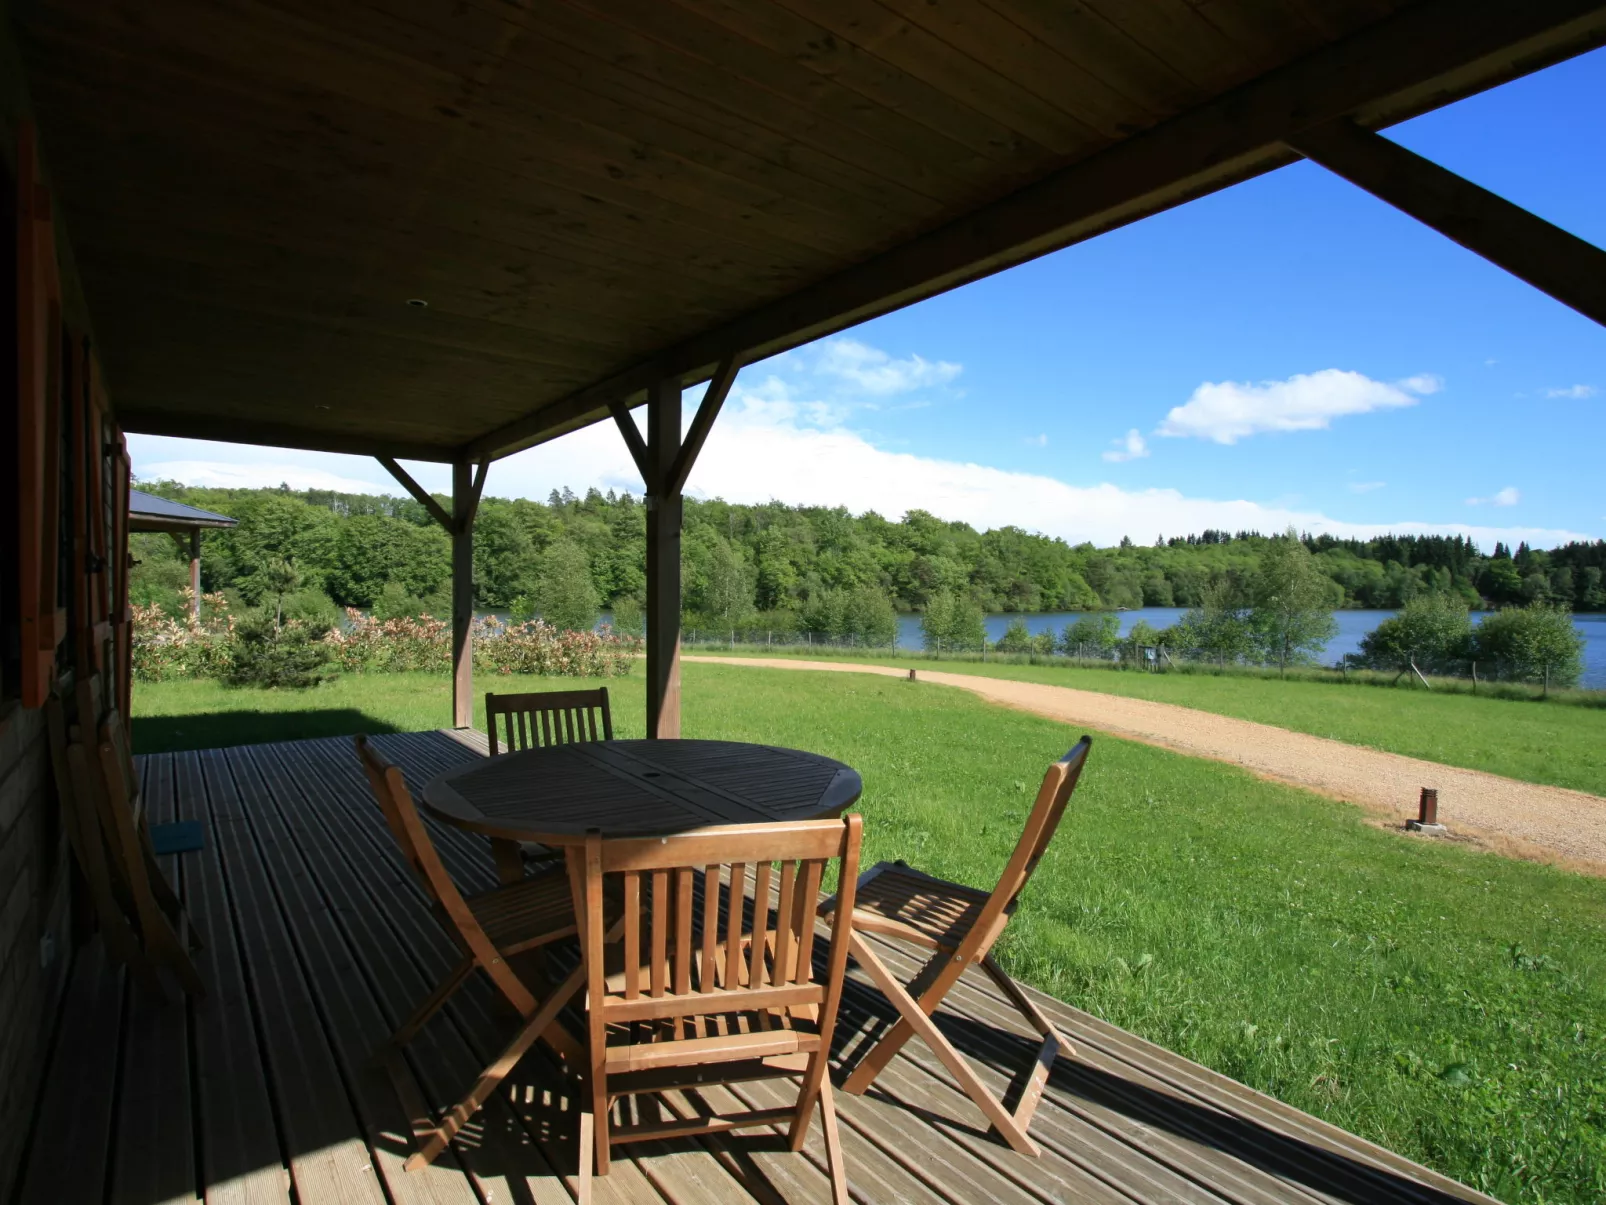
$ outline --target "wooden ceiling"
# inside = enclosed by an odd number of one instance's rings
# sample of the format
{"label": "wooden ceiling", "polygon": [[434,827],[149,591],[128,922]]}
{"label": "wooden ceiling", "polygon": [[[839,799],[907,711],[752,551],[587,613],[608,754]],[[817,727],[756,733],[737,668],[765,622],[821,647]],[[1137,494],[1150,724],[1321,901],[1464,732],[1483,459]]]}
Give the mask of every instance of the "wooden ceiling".
{"label": "wooden ceiling", "polygon": [[127,429],[433,459],[501,454],[604,416],[608,401],[637,399],[655,374],[697,379],[728,351],[768,354],[1291,160],[1280,138],[1303,125],[1348,113],[1374,128],[1601,43],[1606,26],[1601,3],[1209,0],[522,0],[11,0],[45,159],[91,313],[111,394]]}

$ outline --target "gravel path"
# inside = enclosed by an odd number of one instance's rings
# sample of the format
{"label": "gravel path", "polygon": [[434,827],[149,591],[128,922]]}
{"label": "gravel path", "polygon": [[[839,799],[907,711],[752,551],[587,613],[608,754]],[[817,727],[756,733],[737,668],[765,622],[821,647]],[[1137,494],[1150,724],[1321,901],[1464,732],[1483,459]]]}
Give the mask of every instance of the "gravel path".
{"label": "gravel path", "polygon": [[[1188,754],[1241,765],[1255,773],[1356,804],[1397,824],[1415,815],[1419,789],[1425,785],[1439,789],[1439,817],[1455,834],[1504,853],[1571,865],[1606,874],[1606,798],[1408,757],[1176,705],[1070,688],[916,668],[919,681],[962,688],[991,701],[1077,726],[1084,726]],[[810,660],[687,656],[684,660],[790,670],[867,673],[906,678],[910,668]]]}

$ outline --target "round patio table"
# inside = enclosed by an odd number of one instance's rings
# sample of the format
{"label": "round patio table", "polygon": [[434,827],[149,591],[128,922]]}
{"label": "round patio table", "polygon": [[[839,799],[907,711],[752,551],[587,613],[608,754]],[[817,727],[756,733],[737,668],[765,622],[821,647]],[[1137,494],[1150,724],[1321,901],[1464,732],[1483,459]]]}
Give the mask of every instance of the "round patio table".
{"label": "round patio table", "polygon": [[861,796],[860,774],[845,764],[817,754],[781,747],[735,742],[676,739],[579,742],[506,754],[447,770],[427,783],[422,798],[431,812],[446,823],[490,837],[504,879],[523,874],[517,855],[517,843],[530,842],[555,847],[583,844],[587,830],[596,828],[608,837],[669,834],[707,826],[830,818],[838,815]]}

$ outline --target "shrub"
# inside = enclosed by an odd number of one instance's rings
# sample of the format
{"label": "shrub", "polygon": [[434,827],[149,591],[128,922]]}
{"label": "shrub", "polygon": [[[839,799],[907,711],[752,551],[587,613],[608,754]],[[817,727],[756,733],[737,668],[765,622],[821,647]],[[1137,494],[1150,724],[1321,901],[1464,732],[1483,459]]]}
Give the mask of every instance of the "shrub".
{"label": "shrub", "polygon": [[272,617],[262,615],[240,624],[236,630],[237,649],[232,663],[223,676],[230,685],[293,689],[304,689],[316,686],[336,675],[338,671],[333,665],[333,650],[325,640],[326,631],[296,620],[278,624]]}
{"label": "shrub", "polygon": [[409,618],[421,616],[427,610],[423,600],[410,594],[403,583],[394,580],[386,583],[375,600],[371,610],[373,617],[382,621],[404,617]]}
{"label": "shrub", "polygon": [[1363,664],[1373,668],[1392,669],[1401,674],[1414,667],[1422,672],[1445,672],[1458,668],[1467,657],[1471,641],[1472,629],[1466,606],[1460,599],[1440,594],[1430,594],[1410,599],[1397,615],[1385,620],[1362,639],[1360,656]]}
{"label": "shrub", "polygon": [[1120,622],[1118,616],[1110,613],[1080,615],[1075,621],[1064,628],[1060,640],[1060,648],[1067,656],[1083,656],[1107,657],[1119,643]]}
{"label": "shrub", "polygon": [[1525,607],[1504,609],[1484,618],[1473,637],[1475,659],[1484,663],[1493,662],[1501,674],[1520,680],[1543,682],[1547,691],[1550,686],[1573,686],[1582,675],[1584,639],[1574,627],[1570,613],[1565,609],[1538,603]]}
{"label": "shrub", "polygon": [[943,651],[984,649],[986,644],[984,618],[981,608],[971,599],[945,591],[931,595],[922,619],[922,633],[925,647],[932,651]]}
{"label": "shrub", "polygon": [[190,611],[191,593],[187,587],[182,591],[183,613],[181,618],[172,618],[157,603],[132,607],[131,656],[133,674],[140,681],[157,681],[193,677],[222,677],[231,664],[235,653],[235,621],[222,594],[202,595],[200,619],[194,618]]}
{"label": "shrub", "polygon": [[[471,635],[475,668],[500,673],[609,677],[627,674],[642,645],[638,638],[615,635],[607,626],[599,631],[561,631],[539,619],[509,626],[492,616],[475,622]],[[446,671],[450,664],[451,636],[449,623],[426,616],[380,620],[348,608],[346,626],[323,637],[341,667],[355,672]]]}
{"label": "shrub", "polygon": [[1015,618],[1009,622],[1003,635],[996,643],[995,647],[999,652],[1012,653],[1030,653],[1035,651],[1035,643],[1023,619]]}

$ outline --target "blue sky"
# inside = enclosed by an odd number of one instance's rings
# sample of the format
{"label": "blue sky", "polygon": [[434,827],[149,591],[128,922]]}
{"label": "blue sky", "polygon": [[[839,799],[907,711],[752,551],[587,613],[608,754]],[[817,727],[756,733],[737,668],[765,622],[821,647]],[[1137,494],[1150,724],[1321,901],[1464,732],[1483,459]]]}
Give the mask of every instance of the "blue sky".
{"label": "blue sky", "polygon": [[[846,334],[745,369],[688,487],[700,495],[869,507],[894,517],[915,505],[986,527],[1008,523],[1098,544],[1220,527],[1299,525],[1351,534],[1388,530],[1469,530],[1487,546],[1496,538],[1557,539],[1606,535],[1599,455],[1606,446],[1606,330],[1318,167],[1301,163],[856,328]],[[1592,242],[1606,247],[1606,50],[1582,57],[1398,127],[1389,136]],[[396,487],[372,460],[133,435],[135,474],[220,483]],[[641,488],[616,432],[608,424],[492,466],[490,493],[542,497],[553,487]],[[430,488],[449,489],[444,469],[420,465],[418,475]]]}

